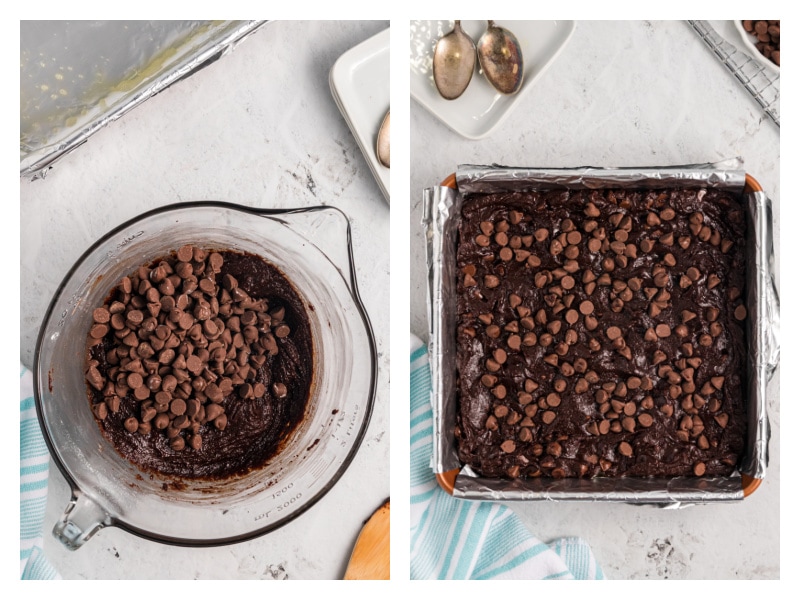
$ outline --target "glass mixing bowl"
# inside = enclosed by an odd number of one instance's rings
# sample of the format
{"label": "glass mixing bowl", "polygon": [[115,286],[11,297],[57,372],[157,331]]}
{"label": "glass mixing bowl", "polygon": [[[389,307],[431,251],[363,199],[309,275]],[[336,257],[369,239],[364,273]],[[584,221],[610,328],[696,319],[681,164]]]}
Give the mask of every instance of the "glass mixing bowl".
{"label": "glass mixing bowl", "polygon": [[[354,268],[349,220],[340,210],[324,206],[292,210],[260,210],[219,202],[196,202],[166,206],[134,218],[105,235],[83,254],[58,288],[46,314],[36,346],[34,374],[37,412],[51,456],[72,487],[72,499],[52,532],[66,547],[77,549],[102,527],[115,526],[149,539],[179,545],[206,546],[238,542],[274,530],[307,510],[337,482],[352,460],[362,440],[371,415],[377,375],[376,349],[370,323],[359,297]],[[206,247],[227,248],[255,253],[280,268],[303,298],[311,322],[314,358],[314,376],[305,416],[280,452],[263,467],[245,475],[216,481],[183,479],[144,472],[121,456],[101,433],[89,406],[84,376],[85,342],[94,307],[102,305],[112,286],[139,266],[189,243]]]}

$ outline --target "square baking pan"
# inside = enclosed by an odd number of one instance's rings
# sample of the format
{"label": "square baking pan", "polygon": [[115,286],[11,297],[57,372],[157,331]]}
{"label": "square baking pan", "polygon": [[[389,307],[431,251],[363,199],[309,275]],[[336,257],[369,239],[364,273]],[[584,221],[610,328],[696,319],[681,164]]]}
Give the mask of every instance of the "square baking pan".
{"label": "square baking pan", "polygon": [[[679,506],[698,503],[741,500],[754,492],[766,475],[769,422],[766,407],[766,386],[779,360],[778,325],[779,303],[774,281],[771,202],[757,181],[733,163],[641,168],[604,169],[599,168],[550,169],[463,165],[438,186],[424,190],[424,225],[427,229],[428,305],[434,424],[433,469],[442,488],[455,497],[484,500],[608,501]],[[456,251],[462,202],[469,193],[556,189],[596,189],[613,187],[633,189],[718,187],[739,194],[747,217],[745,302],[749,316],[745,331],[747,349],[744,393],[748,420],[745,454],[732,475],[725,477],[636,478],[628,477],[502,479],[482,477],[460,462],[454,433],[457,406],[456,323],[455,297],[457,268]]]}

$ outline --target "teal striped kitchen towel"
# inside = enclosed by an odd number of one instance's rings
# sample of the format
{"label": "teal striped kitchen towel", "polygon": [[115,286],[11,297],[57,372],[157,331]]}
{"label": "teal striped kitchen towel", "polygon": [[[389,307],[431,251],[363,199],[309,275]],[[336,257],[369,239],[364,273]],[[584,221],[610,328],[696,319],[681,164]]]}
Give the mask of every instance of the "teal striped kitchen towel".
{"label": "teal striped kitchen towel", "polygon": [[32,373],[21,364],[20,368],[21,388],[20,415],[20,565],[21,579],[60,579],[59,575],[44,555],[42,531],[47,501],[49,462],[49,453],[41,433],[34,402]]}
{"label": "teal striped kitchen towel", "polygon": [[433,423],[430,399],[431,381],[427,349],[417,337],[411,335],[411,377],[410,387],[411,411],[411,579],[605,579],[603,572],[585,541],[575,537],[565,537],[546,544],[530,534],[517,515],[506,506],[493,502],[456,499],[442,490],[431,467],[433,442]]}

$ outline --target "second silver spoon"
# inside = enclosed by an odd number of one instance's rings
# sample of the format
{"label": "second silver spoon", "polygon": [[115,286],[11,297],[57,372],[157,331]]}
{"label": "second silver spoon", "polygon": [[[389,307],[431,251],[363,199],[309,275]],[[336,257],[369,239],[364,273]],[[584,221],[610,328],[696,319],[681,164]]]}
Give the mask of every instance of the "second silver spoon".
{"label": "second silver spoon", "polygon": [[519,42],[514,34],[502,27],[495,25],[494,21],[489,20],[487,29],[477,43],[477,53],[479,63],[485,77],[493,87],[503,94],[513,94],[520,90],[523,80],[524,68],[522,54]]}

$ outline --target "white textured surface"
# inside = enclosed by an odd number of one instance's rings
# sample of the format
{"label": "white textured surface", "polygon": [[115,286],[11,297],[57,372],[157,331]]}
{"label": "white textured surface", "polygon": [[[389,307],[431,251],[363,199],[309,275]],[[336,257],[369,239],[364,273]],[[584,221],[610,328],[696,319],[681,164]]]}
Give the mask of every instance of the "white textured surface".
{"label": "white textured surface", "polygon": [[[420,225],[422,189],[437,184],[461,163],[554,167],[667,165],[715,161],[741,155],[747,171],[760,182],[773,202],[776,253],[780,245],[779,130],[685,22],[579,22],[568,46],[500,128],[479,143],[460,138],[416,103],[411,106],[411,331],[427,339],[424,239]],[[778,578],[779,570],[780,424],[778,370],[769,388],[769,409],[772,431],[768,476],[757,491],[739,504],[689,507],[678,511],[610,504],[511,504],[534,534],[546,541],[561,535],[577,535],[587,540],[610,579],[677,579]],[[731,43],[741,43],[731,22],[712,22]]]}
{"label": "white textured surface", "polygon": [[[327,204],[341,208],[351,219],[360,293],[372,319],[379,355],[378,391],[371,423],[356,458],[338,484],[305,514],[279,530],[252,541],[220,548],[191,549],[154,544],[114,528],[103,529],[78,552],[66,552],[48,534],[69,500],[69,488],[53,466],[45,524],[45,551],[64,578],[190,578],[340,579],[361,525],[389,494],[388,369],[388,321],[380,315],[388,304],[389,257],[388,252],[389,210],[361,152],[333,100],[328,83],[329,69],[343,52],[389,26],[386,21],[374,22],[284,22],[267,24],[221,60],[153,98],[91,138],[89,142],[56,165],[44,180],[21,183],[21,359],[31,366],[37,330],[56,287],[80,254],[97,238],[116,225],[154,207],[180,201],[214,199],[261,207],[282,207]],[[314,40],[314,44],[296,44],[301,39]]]}

